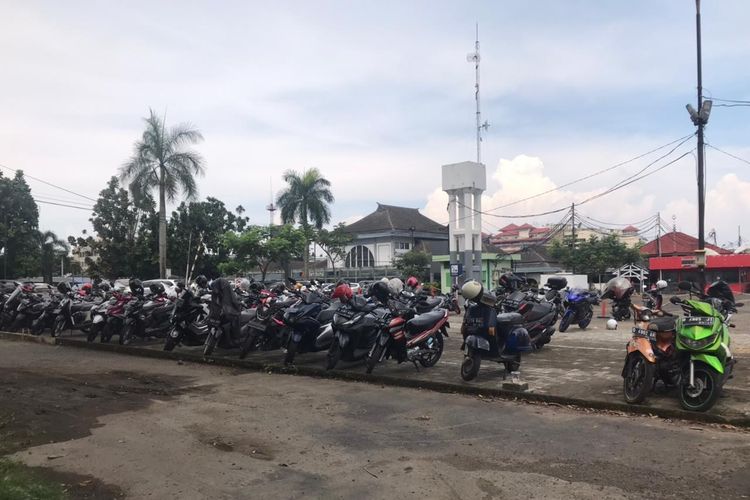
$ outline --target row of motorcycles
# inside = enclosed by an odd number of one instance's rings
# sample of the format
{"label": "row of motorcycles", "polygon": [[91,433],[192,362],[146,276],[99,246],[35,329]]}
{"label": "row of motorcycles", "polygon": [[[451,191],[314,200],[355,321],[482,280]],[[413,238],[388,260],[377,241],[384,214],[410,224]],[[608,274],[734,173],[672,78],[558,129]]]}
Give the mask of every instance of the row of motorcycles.
{"label": "row of motorcycles", "polygon": [[730,320],[743,304],[735,301],[734,295],[725,281],[717,280],[702,290],[693,283],[685,281],[678,284],[678,288],[689,295],[687,299],[676,296],[671,297],[670,302],[682,309],[683,315],[675,316],[662,309],[663,298],[660,292],[668,286],[666,282],[660,281],[652,292],[644,296],[644,305],[629,304],[634,323],[631,340],[626,344],[626,356],[622,372],[624,397],[627,403],[642,404],[661,381],[666,388],[676,388],[681,406],[689,411],[706,411],[713,407],[722,392],[725,382],[731,378],[736,360],[731,351],[731,339],[728,330],[735,326]]}

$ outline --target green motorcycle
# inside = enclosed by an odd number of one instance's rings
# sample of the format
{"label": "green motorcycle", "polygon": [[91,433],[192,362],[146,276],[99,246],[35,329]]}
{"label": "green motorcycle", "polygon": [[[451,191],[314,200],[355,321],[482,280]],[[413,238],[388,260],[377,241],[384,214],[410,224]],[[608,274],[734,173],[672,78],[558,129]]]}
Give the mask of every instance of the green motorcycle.
{"label": "green motorcycle", "polygon": [[[729,327],[735,326],[730,323],[732,315],[742,303],[735,303],[733,293],[725,281],[716,281],[710,285],[704,294],[689,282],[680,282],[678,286],[682,290],[690,292],[690,299],[686,300],[676,297],[671,297],[670,302],[681,307],[686,315],[679,318],[676,325],[676,346],[682,375],[679,387],[679,396],[681,407],[691,411],[707,411],[716,403],[724,384],[731,376],[735,360],[730,350]],[[698,299],[693,299],[693,295],[697,295]]]}

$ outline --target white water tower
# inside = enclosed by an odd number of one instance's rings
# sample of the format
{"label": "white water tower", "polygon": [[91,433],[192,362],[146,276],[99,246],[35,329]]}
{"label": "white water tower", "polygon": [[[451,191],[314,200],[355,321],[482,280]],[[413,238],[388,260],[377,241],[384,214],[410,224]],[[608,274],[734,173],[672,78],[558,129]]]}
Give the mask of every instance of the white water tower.
{"label": "white water tower", "polygon": [[484,164],[476,162],[467,161],[442,166],[442,189],[449,195],[449,246],[451,267],[459,263],[463,264],[463,281],[474,279],[481,281],[481,258],[482,250],[481,227],[481,197],[486,188],[486,169]]}

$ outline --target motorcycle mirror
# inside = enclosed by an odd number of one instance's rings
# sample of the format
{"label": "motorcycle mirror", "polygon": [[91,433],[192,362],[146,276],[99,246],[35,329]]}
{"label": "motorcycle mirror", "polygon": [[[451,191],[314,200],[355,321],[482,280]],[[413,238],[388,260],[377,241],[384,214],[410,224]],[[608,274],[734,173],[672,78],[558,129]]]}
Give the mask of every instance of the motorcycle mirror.
{"label": "motorcycle mirror", "polygon": [[688,281],[680,281],[678,284],[678,288],[681,290],[688,291],[692,291],[693,287],[692,283]]}

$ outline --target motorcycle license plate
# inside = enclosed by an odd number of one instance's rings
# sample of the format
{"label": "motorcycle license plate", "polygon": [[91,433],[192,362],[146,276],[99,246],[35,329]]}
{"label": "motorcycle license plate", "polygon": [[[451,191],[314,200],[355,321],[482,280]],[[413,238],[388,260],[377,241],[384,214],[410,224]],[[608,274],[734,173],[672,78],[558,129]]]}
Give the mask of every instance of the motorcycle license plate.
{"label": "motorcycle license plate", "polygon": [[653,332],[649,330],[636,327],[632,327],[632,333],[637,336],[648,338],[650,339],[655,338],[654,332]]}
{"label": "motorcycle license plate", "polygon": [[683,322],[683,326],[687,327],[700,326],[705,327],[709,327],[713,326],[714,321],[714,317],[702,316],[692,316],[684,318]]}

